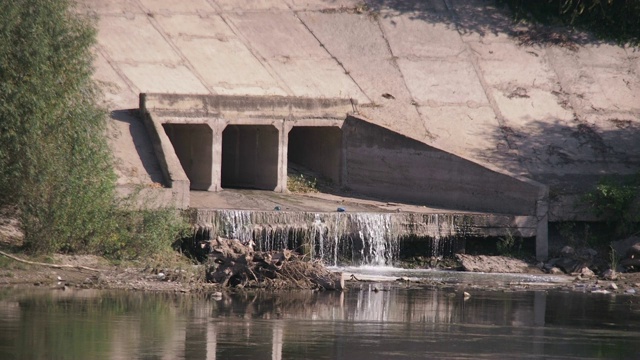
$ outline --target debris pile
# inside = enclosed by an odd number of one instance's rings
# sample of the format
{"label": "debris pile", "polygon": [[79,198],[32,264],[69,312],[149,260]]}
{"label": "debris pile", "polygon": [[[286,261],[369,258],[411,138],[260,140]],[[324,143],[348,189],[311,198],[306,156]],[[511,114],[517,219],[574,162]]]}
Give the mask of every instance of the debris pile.
{"label": "debris pile", "polygon": [[343,290],[344,284],[341,274],[328,271],[320,261],[310,261],[290,250],[285,250],[265,252],[254,251],[251,245],[244,245],[239,240],[219,238],[202,243],[208,250],[206,277],[209,282],[217,283],[223,286],[240,288],[244,287],[278,289],[288,289],[292,288],[328,290]]}

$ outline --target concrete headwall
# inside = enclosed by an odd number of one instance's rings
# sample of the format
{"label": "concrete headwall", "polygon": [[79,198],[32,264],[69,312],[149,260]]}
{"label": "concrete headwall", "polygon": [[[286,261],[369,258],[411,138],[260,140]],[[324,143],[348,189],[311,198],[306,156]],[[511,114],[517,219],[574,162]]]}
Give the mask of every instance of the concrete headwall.
{"label": "concrete headwall", "polygon": [[[356,102],[349,99],[315,99],[299,97],[218,95],[214,96],[167,94],[144,94],[140,95],[140,108],[154,145],[154,149],[168,186],[175,187],[180,178],[188,181],[184,187],[188,197],[189,183],[188,174],[192,181],[191,188],[213,191],[221,191],[223,182],[230,187],[248,187],[278,191],[286,191],[287,175],[288,134],[292,129],[300,127],[340,127],[348,113],[356,110]],[[192,169],[184,173],[170,140],[163,129],[163,125],[179,126],[190,124],[208,125],[212,134],[211,147],[206,146],[207,141],[197,146],[201,158],[211,158],[211,183],[208,188],[198,185],[202,182],[192,176],[200,172]],[[339,175],[339,163],[327,164],[325,159],[324,167],[316,170],[333,179]],[[323,150],[322,139],[316,134],[309,139]],[[184,151],[188,145],[178,145],[176,150],[180,153],[180,160],[185,160]],[[335,150],[330,160],[339,160],[339,150]],[[307,151],[305,158],[319,159]],[[187,161],[203,161],[192,159]]]}
{"label": "concrete headwall", "polygon": [[425,204],[452,209],[527,215],[535,215],[541,187],[491,170],[454,155],[427,145],[350,115],[345,122],[343,128],[345,168],[342,185],[354,191],[392,201]]}
{"label": "concrete headwall", "polygon": [[275,96],[195,95],[171,94],[158,94],[148,93],[140,95],[141,106],[150,111],[162,113],[166,116],[176,115],[184,118],[192,116],[197,117],[201,116],[224,118],[228,120],[256,118],[265,119],[277,119],[334,118],[338,117],[343,119],[349,112],[355,111],[357,104],[353,99],[314,98]]}

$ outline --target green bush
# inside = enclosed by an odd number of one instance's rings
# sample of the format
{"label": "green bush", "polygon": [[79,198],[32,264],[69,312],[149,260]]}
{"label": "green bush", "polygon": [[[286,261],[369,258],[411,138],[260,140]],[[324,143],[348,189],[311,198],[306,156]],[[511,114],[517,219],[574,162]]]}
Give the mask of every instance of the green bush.
{"label": "green bush", "polygon": [[117,258],[135,258],[169,248],[173,241],[184,234],[186,223],[174,210],[123,210],[115,197],[115,176],[105,134],[106,128],[106,113],[96,105],[97,92],[92,81],[92,47],[95,41],[95,31],[89,20],[74,13],[69,0],[12,0],[0,2],[0,205],[18,205],[24,231],[26,248],[34,253],[69,252],[94,252]]}
{"label": "green bush", "polygon": [[27,248],[37,252],[48,252],[56,250],[78,250],[86,247],[110,231],[115,179],[105,137],[105,113],[95,105],[96,92],[91,81],[91,47],[94,41],[94,31],[87,20],[72,14],[67,0],[16,0],[0,2],[0,123],[0,203],[19,205]]}
{"label": "green bush", "polygon": [[610,178],[603,178],[597,185],[594,190],[585,195],[584,200],[587,205],[593,210],[595,215],[607,222],[618,235],[625,236],[631,234],[636,230],[640,217],[640,213],[637,207],[637,196],[640,185],[640,179],[636,178],[625,182],[621,181],[615,181]]}
{"label": "green bush", "polygon": [[501,3],[507,4],[519,18],[532,18],[539,21],[548,22],[561,22],[568,25],[573,25],[593,32],[601,37],[615,40],[619,42],[636,44],[640,43],[640,0],[546,0],[542,1],[520,0],[497,0]]}
{"label": "green bush", "polygon": [[98,245],[97,251],[111,258],[127,260],[147,257],[172,251],[172,246],[176,241],[188,236],[190,232],[190,226],[184,215],[174,209],[167,208],[163,209],[122,210],[118,211],[118,220],[117,231],[113,232],[111,236]]}

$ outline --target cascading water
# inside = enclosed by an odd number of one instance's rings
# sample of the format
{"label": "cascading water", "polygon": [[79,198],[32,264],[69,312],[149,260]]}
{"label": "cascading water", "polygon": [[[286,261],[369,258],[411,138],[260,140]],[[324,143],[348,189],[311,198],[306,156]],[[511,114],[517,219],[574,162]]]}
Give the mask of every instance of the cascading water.
{"label": "cascading water", "polygon": [[394,261],[398,259],[399,253],[398,239],[397,232],[393,232],[391,218],[389,214],[360,214],[353,214],[353,223],[358,230],[358,234],[363,246],[360,252],[363,265],[386,266],[392,265]]}
{"label": "cascading water", "polygon": [[306,253],[332,266],[347,265],[391,266],[400,259],[400,243],[404,237],[419,233],[424,237],[431,239],[432,256],[437,256],[443,248],[444,240],[452,237],[457,231],[453,217],[446,215],[427,214],[416,217],[410,214],[380,213],[325,213],[266,211],[220,210],[199,209],[194,222],[198,232],[211,238],[218,236],[238,239],[246,244],[254,242],[256,250],[267,251],[285,249],[291,249]]}

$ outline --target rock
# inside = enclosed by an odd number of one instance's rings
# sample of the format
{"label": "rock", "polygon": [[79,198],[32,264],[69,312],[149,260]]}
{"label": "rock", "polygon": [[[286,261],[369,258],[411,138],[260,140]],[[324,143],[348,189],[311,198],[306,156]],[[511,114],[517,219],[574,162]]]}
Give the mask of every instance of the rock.
{"label": "rock", "polygon": [[465,300],[470,298],[471,296],[471,294],[467,292],[463,292],[463,297]]}
{"label": "rock", "polygon": [[610,294],[611,292],[607,290],[599,289],[598,290],[594,290],[590,293],[595,294]]}
{"label": "rock", "polygon": [[575,255],[575,249],[572,247],[567,245],[562,248],[560,252],[562,256],[562,257],[569,258]]}
{"label": "rock", "polygon": [[164,280],[165,278],[165,274],[162,272],[161,272],[157,274],[157,278],[160,280]]}
{"label": "rock", "polygon": [[632,259],[627,258],[623,259],[620,261],[620,265],[627,270],[632,267],[640,267],[640,257],[636,257],[638,258],[630,258]]}
{"label": "rock", "polygon": [[640,237],[636,236],[634,236],[621,240],[611,242],[611,245],[619,257],[622,257],[626,255],[628,250],[632,247],[637,244],[640,244]]}
{"label": "rock", "polygon": [[582,258],[590,259],[595,257],[598,253],[597,251],[591,248],[585,248],[587,249],[582,249],[578,252],[578,256]]}
{"label": "rock", "polygon": [[616,270],[608,269],[604,271],[601,276],[605,279],[608,280],[616,280],[618,277]]}
{"label": "rock", "polygon": [[636,294],[636,290],[634,288],[630,288],[630,289],[625,290],[625,293],[630,294]]}
{"label": "rock", "polygon": [[476,256],[464,254],[456,254],[455,256],[465,271],[475,272],[498,273],[523,273],[540,272],[535,266],[531,266],[527,263],[521,260],[500,256],[490,256],[480,255]]}
{"label": "rock", "polygon": [[552,268],[556,267],[555,266],[555,265],[559,259],[560,258],[554,258],[549,260],[544,264],[543,271],[550,272],[551,272]]}
{"label": "rock", "polygon": [[569,258],[561,258],[556,262],[555,266],[561,269],[566,273],[568,274],[576,272],[576,271],[579,267],[579,263],[577,260]]}
{"label": "rock", "polygon": [[609,289],[614,290],[618,290],[618,286],[614,283],[610,283],[609,288]]}
{"label": "rock", "polygon": [[593,277],[595,276],[594,272],[587,267],[584,267],[579,271],[579,275],[583,277]]}
{"label": "rock", "polygon": [[549,274],[557,275],[564,274],[564,272],[560,269],[554,266],[549,270]]}
{"label": "rock", "polygon": [[625,256],[626,258],[631,259],[640,258],[640,243],[636,243],[627,249]]}
{"label": "rock", "polygon": [[627,270],[637,270],[640,266],[640,243],[636,243],[627,249],[624,259],[620,261],[620,265],[621,265]]}

